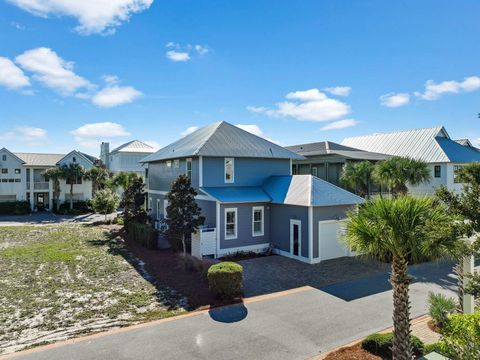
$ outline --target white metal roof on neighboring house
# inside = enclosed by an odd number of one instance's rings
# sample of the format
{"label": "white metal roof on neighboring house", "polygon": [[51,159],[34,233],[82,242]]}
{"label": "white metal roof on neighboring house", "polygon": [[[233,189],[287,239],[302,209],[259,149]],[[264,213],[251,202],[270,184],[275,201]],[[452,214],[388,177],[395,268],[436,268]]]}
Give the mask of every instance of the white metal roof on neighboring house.
{"label": "white metal roof on neighboring house", "polygon": [[269,195],[273,203],[302,206],[323,206],[352,205],[364,203],[364,199],[348,191],[334,185],[328,182],[311,175],[292,175],[290,176],[271,176],[263,186],[264,191]]}
{"label": "white metal roof on neighboring house", "polygon": [[110,153],[122,152],[135,153],[146,153],[146,154],[155,152],[154,148],[151,146],[145,143],[138,140],[133,140],[131,141],[126,143],[119,146],[111,151]]}
{"label": "white metal roof on neighboring house", "polygon": [[480,161],[480,152],[468,146],[465,146],[451,139],[444,127],[436,127],[376,134],[347,138],[342,141],[342,145],[344,145],[368,151],[382,153],[395,156],[405,156],[431,163],[454,162],[463,163],[476,161]]}
{"label": "white metal roof on neighboring house", "polygon": [[195,156],[230,157],[282,158],[287,159],[302,159],[304,157],[269,141],[226,122],[219,122],[201,128],[152,154],[143,159],[141,162],[150,162],[176,158]]}
{"label": "white metal roof on neighboring house", "polygon": [[321,142],[311,143],[288,146],[286,148],[306,157],[313,156],[338,155],[351,159],[360,160],[372,160],[377,161],[386,159],[390,157],[389,155],[381,154],[362,150],[354,148],[328,141],[323,141]]}
{"label": "white metal roof on neighboring house", "polygon": [[25,162],[24,166],[36,166],[55,167],[58,161],[60,161],[66,154],[56,154],[34,153],[13,153],[20,159]]}

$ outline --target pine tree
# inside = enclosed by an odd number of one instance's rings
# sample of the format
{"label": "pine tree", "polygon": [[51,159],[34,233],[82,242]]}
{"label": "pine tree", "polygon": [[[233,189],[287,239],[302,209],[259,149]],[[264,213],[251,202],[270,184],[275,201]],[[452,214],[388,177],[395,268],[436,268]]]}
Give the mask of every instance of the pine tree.
{"label": "pine tree", "polygon": [[201,214],[201,209],[195,201],[195,197],[198,193],[191,186],[190,179],[185,175],[180,175],[173,183],[170,191],[166,196],[169,204],[167,208],[168,215],[166,219],[168,227],[167,236],[172,237],[181,236],[182,241],[183,255],[186,256],[186,246],[185,242],[186,236],[190,236],[194,232],[204,223],[205,218]]}

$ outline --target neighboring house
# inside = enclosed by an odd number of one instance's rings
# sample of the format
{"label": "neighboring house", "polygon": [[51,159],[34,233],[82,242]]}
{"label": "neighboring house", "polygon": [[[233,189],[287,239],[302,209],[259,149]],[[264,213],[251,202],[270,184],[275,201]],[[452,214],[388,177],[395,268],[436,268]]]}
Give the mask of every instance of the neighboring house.
{"label": "neighboring house", "polygon": [[295,160],[293,163],[293,174],[311,174],[336,185],[343,187],[340,180],[343,168],[347,162],[353,162],[366,161],[377,162],[389,158],[389,155],[365,151],[328,141],[296,145],[285,147],[288,149],[305,157],[305,159]]}
{"label": "neighboring house", "polygon": [[192,185],[198,192],[197,201],[206,220],[204,228],[192,237],[192,254],[197,256],[210,255],[217,257],[240,251],[260,251],[273,247],[277,253],[309,263],[314,263],[330,258],[349,255],[348,251],[339,243],[339,229],[347,211],[363,201],[363,199],[329,183],[310,175],[291,175],[292,161],[303,159],[302,156],[225,122],[219,122],[200,129],[161,149],[142,160],[148,168],[147,186],[149,207],[153,218],[159,220],[165,218],[168,204],[165,197],[175,179],[183,173],[191,179]]}
{"label": "neighboring house", "polygon": [[146,157],[148,155],[155,152],[155,149],[149,145],[138,140],[133,140],[118,147],[111,151],[109,149],[110,144],[107,142],[102,142],[100,158],[102,162],[108,170],[115,174],[122,172],[133,172],[143,177],[145,169],[139,161]]}
{"label": "neighboring house", "polygon": [[437,127],[376,134],[371,135],[347,138],[343,140],[342,145],[344,145],[372,152],[382,153],[394,156],[404,156],[427,162],[430,169],[432,178],[430,182],[421,184],[417,186],[409,186],[409,191],[414,194],[423,195],[428,194],[432,194],[438,186],[445,185],[449,190],[458,191],[462,191],[463,186],[459,182],[456,175],[459,168],[471,162],[476,162],[480,161],[480,152],[467,140],[452,140],[444,127]]}
{"label": "neighboring house", "polygon": [[[32,210],[52,209],[53,195],[53,182],[45,180],[43,176],[44,171],[53,167],[71,163],[79,163],[87,170],[91,168],[95,162],[96,158],[78,151],[73,151],[68,154],[20,153],[13,153],[5,148],[0,149],[0,201],[26,201],[30,202]],[[92,195],[92,185],[90,180],[78,179],[76,185],[74,185],[74,201],[82,201],[90,199]],[[69,201],[70,197],[70,185],[64,180],[60,180],[60,187],[61,191],[60,198],[60,202]]]}

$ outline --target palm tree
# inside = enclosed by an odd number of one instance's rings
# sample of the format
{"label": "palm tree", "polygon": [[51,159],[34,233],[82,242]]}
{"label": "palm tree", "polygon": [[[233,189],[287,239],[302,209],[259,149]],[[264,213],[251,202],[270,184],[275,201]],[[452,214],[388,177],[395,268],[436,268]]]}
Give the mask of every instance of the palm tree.
{"label": "palm tree", "polygon": [[117,187],[121,187],[124,191],[128,188],[130,184],[132,184],[135,179],[139,177],[136,173],[128,172],[118,172],[113,179],[113,185]]}
{"label": "palm tree", "polygon": [[355,163],[349,162],[344,166],[343,171],[341,178],[341,182],[347,186],[355,190],[355,193],[363,197],[370,197],[370,190],[372,182],[372,175],[374,170],[374,166],[371,162],[367,161],[363,161],[361,162],[357,162]]}
{"label": "palm tree", "polygon": [[92,181],[92,197],[98,191],[104,189],[108,182],[111,177],[111,173],[103,167],[97,166],[93,166],[91,169],[85,172],[85,178]]}
{"label": "palm tree", "polygon": [[410,340],[410,315],[409,292],[410,279],[408,272],[408,264],[434,260],[447,255],[455,245],[456,241],[453,230],[453,220],[444,207],[430,198],[419,198],[408,196],[400,196],[395,198],[379,198],[366,202],[357,212],[350,212],[345,235],[345,241],[352,250],[365,255],[371,256],[379,260],[391,262],[391,273],[390,280],[393,290],[393,301],[394,309],[393,314],[394,336],[392,351],[394,360],[412,360],[412,350]]}
{"label": "palm tree", "polygon": [[67,184],[70,184],[70,209],[73,209],[73,196],[74,184],[76,184],[79,179],[83,179],[86,173],[83,167],[77,163],[71,163],[67,165],[65,163],[59,167],[60,173],[60,178],[66,180]]}
{"label": "palm tree", "polygon": [[43,177],[48,181],[48,180],[52,180],[53,184],[53,195],[56,208],[57,212],[59,209],[60,204],[59,202],[60,192],[61,194],[60,181],[59,181],[62,177],[62,172],[60,168],[56,167],[52,168],[49,168],[43,173]]}
{"label": "palm tree", "polygon": [[388,187],[394,197],[400,194],[407,194],[408,190],[407,184],[414,185],[429,181],[431,177],[430,171],[427,164],[422,161],[404,157],[396,156],[380,162],[376,165],[373,175],[374,179],[380,184]]}

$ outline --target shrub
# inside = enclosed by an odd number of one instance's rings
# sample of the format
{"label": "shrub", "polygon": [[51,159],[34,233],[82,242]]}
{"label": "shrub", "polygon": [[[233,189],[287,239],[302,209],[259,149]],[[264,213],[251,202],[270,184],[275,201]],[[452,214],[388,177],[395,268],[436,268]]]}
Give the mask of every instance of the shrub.
{"label": "shrub", "polygon": [[448,353],[445,355],[452,359],[465,360],[475,360],[480,359],[480,311],[478,311],[473,314],[455,314],[451,315],[442,332],[441,348]]}
{"label": "shrub", "polygon": [[157,231],[149,225],[135,222],[130,222],[126,227],[127,237],[129,240],[137,242],[141,245],[149,249],[155,249],[157,246]]}
{"label": "shrub", "polygon": [[32,211],[31,210],[29,202],[25,201],[11,201],[7,202],[0,202],[0,215],[21,215],[28,214]]}
{"label": "shrub", "polygon": [[424,354],[427,355],[433,352],[435,352],[441,355],[446,356],[448,355],[444,348],[443,344],[441,342],[437,342],[437,343],[430,344],[426,344],[424,348]]}
{"label": "shrub", "polygon": [[456,304],[454,299],[446,296],[442,294],[437,294],[430,292],[428,297],[429,309],[429,314],[432,318],[436,326],[442,329],[447,322],[448,321],[448,317],[456,311]]}
{"label": "shrub", "polygon": [[183,261],[185,269],[188,271],[193,272],[198,272],[203,276],[204,276],[206,279],[208,270],[211,265],[211,263],[202,260],[197,258],[190,255],[186,255],[185,257],[181,257],[182,262]]}
{"label": "shrub", "polygon": [[[382,334],[376,333],[371,335],[370,335],[363,340],[361,345],[363,349],[375,355],[379,356],[383,358],[392,358],[392,353],[391,349],[393,341],[393,333],[388,333]],[[424,352],[424,345],[422,341],[418,338],[412,335],[410,336],[411,344],[413,348],[413,352],[416,357],[422,356]]]}
{"label": "shrub", "polygon": [[62,215],[79,215],[86,214],[91,212],[89,205],[89,202],[83,201],[77,201],[73,203],[73,209],[70,209],[70,204],[68,200],[60,205],[58,213]]}
{"label": "shrub", "polygon": [[213,295],[224,300],[231,300],[242,295],[243,267],[239,264],[232,262],[222,262],[211,266],[208,270],[207,276],[209,284],[209,288]]}

